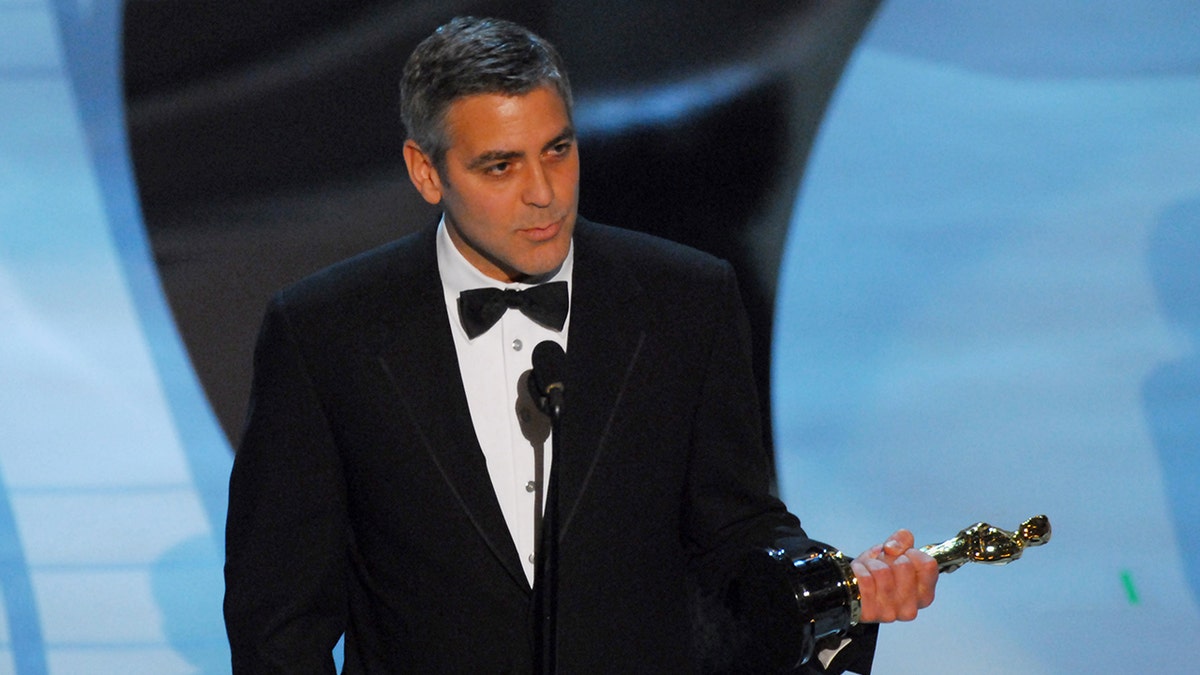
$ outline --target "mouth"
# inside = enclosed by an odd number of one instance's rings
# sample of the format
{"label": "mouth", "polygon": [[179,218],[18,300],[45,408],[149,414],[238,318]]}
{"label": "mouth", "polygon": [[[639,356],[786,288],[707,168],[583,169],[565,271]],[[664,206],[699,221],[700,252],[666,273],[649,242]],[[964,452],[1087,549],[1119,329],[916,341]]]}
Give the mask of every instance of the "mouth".
{"label": "mouth", "polygon": [[543,225],[525,228],[519,231],[526,237],[532,241],[537,242],[547,241],[554,238],[561,230],[565,220],[565,217]]}

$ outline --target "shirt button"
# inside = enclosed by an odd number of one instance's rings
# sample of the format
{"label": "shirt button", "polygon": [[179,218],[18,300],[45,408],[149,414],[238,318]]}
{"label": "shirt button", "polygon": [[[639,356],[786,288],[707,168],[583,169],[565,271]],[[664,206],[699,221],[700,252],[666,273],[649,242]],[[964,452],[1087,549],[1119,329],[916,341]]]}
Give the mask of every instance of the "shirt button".
{"label": "shirt button", "polygon": [[535,563],[535,555],[532,553],[530,553],[527,558],[528,562],[532,564]]}
{"label": "shirt button", "polygon": [[536,489],[536,481],[528,481],[525,486],[525,490],[529,493],[533,493]]}
{"label": "shirt button", "polygon": [[519,339],[514,339],[511,344],[513,351],[520,351],[523,347],[523,342]]}

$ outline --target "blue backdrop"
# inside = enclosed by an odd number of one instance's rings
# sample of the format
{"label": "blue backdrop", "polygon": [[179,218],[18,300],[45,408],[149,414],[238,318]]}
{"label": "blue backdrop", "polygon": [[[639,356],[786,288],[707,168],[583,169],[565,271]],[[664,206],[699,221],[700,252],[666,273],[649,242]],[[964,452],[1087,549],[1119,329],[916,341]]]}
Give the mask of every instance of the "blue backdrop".
{"label": "blue backdrop", "polygon": [[814,532],[838,532],[840,545],[858,551],[899,524],[912,528],[923,541],[941,540],[977,519],[1008,528],[1039,512],[1051,516],[1054,541],[1006,569],[966,568],[941,581],[938,604],[917,622],[882,630],[879,673],[972,673],[1193,672],[1200,625],[1200,495],[1200,28],[1200,10],[1194,2],[1069,2],[945,3],[894,0],[884,5],[844,77],[818,140],[796,208],[781,276],[773,361],[775,419],[782,494]]}
{"label": "blue backdrop", "polygon": [[4,610],[0,627],[0,673],[218,673],[229,671],[220,607],[222,588],[220,543],[230,451],[198,387],[164,301],[139,215],[126,147],[118,60],[120,2],[0,0],[0,430],[0,581]]}
{"label": "blue backdrop", "polygon": [[[1200,9],[1192,1],[945,3],[894,0],[885,4],[847,71],[820,134],[797,204],[779,286],[773,380],[781,492],[814,533],[838,533],[838,545],[856,551],[903,524],[925,541],[941,540],[979,518],[1010,529],[1029,515],[1048,513],[1056,527],[1054,541],[1006,569],[966,568],[943,580],[938,603],[920,621],[883,630],[877,673],[1193,672],[1194,637],[1200,634],[1200,551],[1197,547],[1200,423]],[[221,618],[220,537],[230,453],[198,386],[165,305],[136,202],[124,137],[118,63],[120,2],[99,0],[0,0],[0,596],[0,673],[220,673],[229,670]]]}

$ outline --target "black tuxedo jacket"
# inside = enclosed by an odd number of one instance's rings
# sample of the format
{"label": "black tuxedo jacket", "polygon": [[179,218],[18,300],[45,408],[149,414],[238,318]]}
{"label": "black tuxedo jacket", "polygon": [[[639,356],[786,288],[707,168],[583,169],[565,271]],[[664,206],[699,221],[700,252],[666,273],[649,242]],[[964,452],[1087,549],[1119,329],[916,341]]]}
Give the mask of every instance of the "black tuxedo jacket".
{"label": "black tuxedo jacket", "polygon": [[[331,649],[344,632],[346,673],[532,673],[531,591],[504,521],[470,420],[435,259],[435,230],[431,228],[318,273],[274,297],[259,337],[248,421],[233,469],[228,512],[225,610],[235,672],[332,673]],[[731,268],[721,260],[655,238],[580,221],[576,229],[565,409],[555,459],[562,498],[559,571],[558,662],[562,673],[688,673],[699,667],[689,609],[691,587],[752,542],[801,533],[798,521],[770,494],[750,364],[748,329]]]}

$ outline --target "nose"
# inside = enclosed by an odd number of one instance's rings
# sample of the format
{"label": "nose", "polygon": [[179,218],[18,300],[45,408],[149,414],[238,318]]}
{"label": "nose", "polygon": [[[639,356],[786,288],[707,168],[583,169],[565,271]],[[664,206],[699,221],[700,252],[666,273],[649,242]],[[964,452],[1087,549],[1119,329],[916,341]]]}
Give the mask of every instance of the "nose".
{"label": "nose", "polygon": [[524,191],[523,198],[526,204],[540,208],[549,207],[553,201],[554,191],[545,167],[539,162],[533,162],[531,166],[528,179]]}

